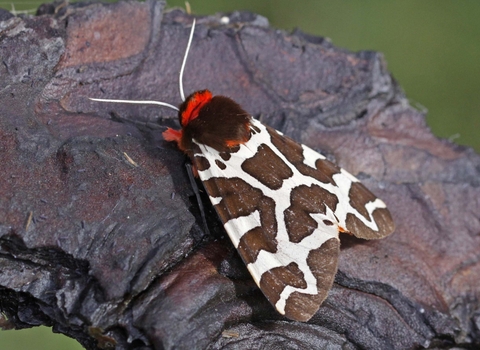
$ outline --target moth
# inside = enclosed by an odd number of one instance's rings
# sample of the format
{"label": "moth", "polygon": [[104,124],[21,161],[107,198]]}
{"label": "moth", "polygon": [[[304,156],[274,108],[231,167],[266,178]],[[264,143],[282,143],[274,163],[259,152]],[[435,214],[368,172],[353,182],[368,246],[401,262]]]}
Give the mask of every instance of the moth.
{"label": "moth", "polygon": [[257,285],[279,313],[292,320],[307,321],[317,312],[332,286],[337,269],[340,244],[339,233],[345,233],[366,239],[376,239],[385,237],[394,231],[395,225],[385,203],[374,195],[351,174],[326,159],[323,155],[267,126],[252,117],[236,102],[225,96],[213,96],[209,90],[197,91],[185,98],[182,83],[183,72],[194,32],[194,20],[179,77],[180,92],[183,102],[179,108],[163,102],[91,99],[104,102],[153,103],[177,109],[181,130],[168,128],[163,134],[165,140],[175,142],[180,150],[188,155],[227,233]]}

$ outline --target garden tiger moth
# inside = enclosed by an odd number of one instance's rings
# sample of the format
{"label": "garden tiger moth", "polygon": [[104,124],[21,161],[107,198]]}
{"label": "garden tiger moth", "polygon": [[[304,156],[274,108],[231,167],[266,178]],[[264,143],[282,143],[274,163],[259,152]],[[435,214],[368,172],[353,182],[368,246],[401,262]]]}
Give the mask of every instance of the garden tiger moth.
{"label": "garden tiger moth", "polygon": [[340,232],[348,233],[360,238],[371,239],[383,238],[394,231],[394,223],[384,202],[377,198],[353,176],[307,146],[300,144],[253,118],[231,99],[224,96],[213,96],[209,90],[196,91],[185,99],[183,90],[182,78],[195,27],[194,21],[180,72],[179,87],[183,103],[177,108],[164,102],[91,99],[95,101],[129,103],[152,103],[177,109],[181,130],[167,129],[163,134],[165,141],[175,141],[178,148],[189,156],[203,185],[231,240],[259,288],[279,313],[293,320],[307,321],[316,313],[332,286],[337,269],[340,242],[338,237]]}

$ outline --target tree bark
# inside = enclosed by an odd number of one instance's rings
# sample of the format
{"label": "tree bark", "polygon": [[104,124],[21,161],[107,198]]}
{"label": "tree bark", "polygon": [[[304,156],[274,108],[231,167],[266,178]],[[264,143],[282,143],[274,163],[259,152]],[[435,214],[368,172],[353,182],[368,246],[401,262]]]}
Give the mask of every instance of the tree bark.
{"label": "tree bark", "polygon": [[166,11],[164,2],[149,1],[141,3],[42,5],[37,16],[13,17],[5,11],[0,12],[0,158],[0,307],[5,317],[3,327],[25,328],[44,324],[78,340],[88,349],[115,347],[119,349],[235,349],[280,347],[287,349],[336,348],[396,349],[470,347],[480,346],[480,157],[471,150],[434,137],[425,124],[424,114],[412,108],[387,69],[381,54],[367,51],[354,53],[334,47],[328,40],[298,32],[288,33],[270,28],[265,17],[243,12],[197,18],[197,27],[184,77],[185,93],[206,88],[234,99],[249,113],[271,126],[321,152],[358,177],[388,205],[396,224],[396,231],[386,239],[368,242],[343,236],[338,276],[326,302],[308,323],[291,322],[277,314],[258,289],[225,233],[207,198],[203,198],[210,234],[205,232],[197,203],[185,171],[185,156],[160,136],[166,126],[179,127],[175,113],[165,108],[91,102],[87,97],[162,101],[179,104],[178,75],[193,17],[179,10]]}

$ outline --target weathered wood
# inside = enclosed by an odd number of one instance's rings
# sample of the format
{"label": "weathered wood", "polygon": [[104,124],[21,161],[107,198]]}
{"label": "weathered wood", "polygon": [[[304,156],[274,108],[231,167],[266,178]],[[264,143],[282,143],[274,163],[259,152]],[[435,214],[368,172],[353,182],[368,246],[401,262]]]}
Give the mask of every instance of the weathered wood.
{"label": "weathered wood", "polygon": [[193,193],[184,171],[184,155],[161,138],[160,130],[178,123],[170,110],[148,106],[113,105],[90,102],[86,97],[160,100],[178,105],[178,72],[193,18],[179,10],[165,12],[163,2],[142,3],[43,5],[40,16],[19,18],[0,11],[0,77],[0,308],[9,318],[1,324],[21,328],[44,324],[77,339],[88,349],[116,344],[117,348],[239,349],[281,346],[285,348],[410,349],[418,347],[480,346],[480,157],[472,151],[435,138],[426,127],[424,116],[411,107],[386,69],[381,53],[369,52],[352,53],[333,47],[328,41],[298,32],[290,34],[270,28],[264,18],[250,13],[234,13],[226,26],[218,16],[200,17],[185,75],[185,93],[204,88],[232,97],[254,116],[302,142],[325,153],[355,175],[388,204],[398,228],[389,238],[372,243],[343,236],[340,270],[328,299],[307,325],[280,318],[258,290],[206,201],[211,235],[205,235]]}

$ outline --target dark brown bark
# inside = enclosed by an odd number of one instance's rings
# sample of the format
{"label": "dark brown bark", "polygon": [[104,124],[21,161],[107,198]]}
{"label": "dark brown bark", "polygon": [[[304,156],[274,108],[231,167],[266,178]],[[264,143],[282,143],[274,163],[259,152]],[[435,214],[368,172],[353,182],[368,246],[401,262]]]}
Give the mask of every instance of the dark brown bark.
{"label": "dark brown bark", "polygon": [[466,348],[480,346],[480,157],[472,151],[435,138],[426,127],[424,115],[413,109],[385,67],[381,54],[373,52],[352,53],[333,47],[328,41],[296,32],[290,34],[272,29],[262,17],[247,13],[231,13],[229,25],[221,25],[220,16],[200,17],[184,78],[186,94],[204,88],[235,99],[244,109],[267,124],[324,153],[355,175],[388,204],[398,228],[388,239],[367,242],[343,236],[339,273],[327,300],[310,322],[303,324],[282,319],[259,292],[206,200],[205,205],[211,233],[206,235],[184,167],[185,159],[180,151],[160,137],[165,126],[178,127],[175,113],[164,108],[93,103],[87,97],[159,100],[179,104],[178,73],[193,18],[178,10],[165,12],[162,2],[126,2],[109,5],[94,4],[58,6],[44,5],[40,16],[19,18],[0,11],[0,75],[0,308],[9,319],[1,324],[21,328],[44,324],[77,339],[88,349],[116,344],[117,349],[137,348],[178,349],[315,348],[378,349],[447,348],[454,345]]}

